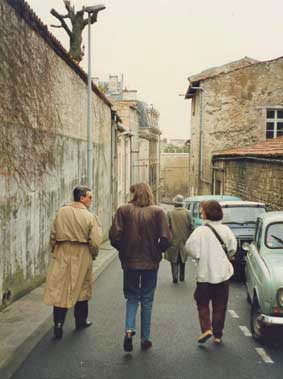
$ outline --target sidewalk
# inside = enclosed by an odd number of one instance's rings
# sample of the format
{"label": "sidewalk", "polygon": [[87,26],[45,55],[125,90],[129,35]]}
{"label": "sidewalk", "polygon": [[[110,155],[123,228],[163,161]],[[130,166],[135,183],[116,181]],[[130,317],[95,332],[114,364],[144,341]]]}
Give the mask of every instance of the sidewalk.
{"label": "sidewalk", "polygon": [[[45,305],[42,300],[43,296],[44,285],[42,285],[9,306],[0,313],[0,379],[8,379],[26,358],[33,348],[53,325],[52,316],[52,307]],[[98,258],[94,261],[93,268],[94,280],[96,280],[99,276],[111,263],[118,255],[107,240],[101,247]]]}

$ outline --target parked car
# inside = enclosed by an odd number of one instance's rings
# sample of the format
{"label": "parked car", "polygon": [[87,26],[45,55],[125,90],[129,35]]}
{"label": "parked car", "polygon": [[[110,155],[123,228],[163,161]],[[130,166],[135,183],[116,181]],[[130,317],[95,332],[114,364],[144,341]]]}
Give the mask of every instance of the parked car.
{"label": "parked car", "polygon": [[257,217],[266,212],[266,208],[264,203],[248,201],[240,201],[219,201],[220,204],[223,210],[223,218],[222,223],[228,225],[233,232],[237,239],[237,250],[232,263],[234,267],[234,278],[240,281],[245,281],[245,268],[246,256],[249,245],[253,240],[254,238]]}
{"label": "parked car", "polygon": [[201,213],[200,208],[200,203],[203,201],[215,200],[218,201],[229,201],[227,200],[236,201],[241,200],[239,197],[223,195],[201,195],[203,196],[199,196],[189,197],[185,199],[185,206],[190,212],[192,218],[193,228],[194,229],[198,226],[202,225]]}
{"label": "parked car", "polygon": [[282,333],[283,323],[283,212],[269,212],[259,216],[257,220],[254,241],[250,244],[246,260],[246,279],[247,297],[251,304],[251,330],[254,338],[261,341],[264,339],[268,327],[278,326]]}

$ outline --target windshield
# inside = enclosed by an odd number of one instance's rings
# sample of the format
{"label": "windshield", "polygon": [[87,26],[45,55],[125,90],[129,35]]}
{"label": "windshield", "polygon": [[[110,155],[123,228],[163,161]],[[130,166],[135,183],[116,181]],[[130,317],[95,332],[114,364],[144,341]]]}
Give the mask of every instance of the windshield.
{"label": "windshield", "polygon": [[274,224],[270,224],[266,232],[266,240],[265,242],[267,247],[270,248],[275,249],[279,249],[277,248],[283,249],[283,223],[272,223]]}
{"label": "windshield", "polygon": [[265,212],[265,208],[261,207],[239,207],[233,206],[235,207],[223,208],[222,207],[223,213],[223,218],[222,223],[233,223],[237,224],[244,225],[248,223],[253,224],[255,224],[257,218],[261,213]]}

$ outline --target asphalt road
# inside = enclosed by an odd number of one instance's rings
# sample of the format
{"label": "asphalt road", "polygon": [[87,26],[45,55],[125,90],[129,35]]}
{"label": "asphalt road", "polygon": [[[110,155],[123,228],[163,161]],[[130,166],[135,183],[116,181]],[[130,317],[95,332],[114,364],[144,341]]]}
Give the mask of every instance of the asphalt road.
{"label": "asphalt road", "polygon": [[73,331],[74,327],[73,314],[69,312],[62,341],[52,341],[52,328],[43,338],[13,377],[19,379],[53,379],[124,378],[143,378],[182,379],[186,378],[201,379],[217,378],[222,379],[248,378],[281,379],[283,375],[283,346],[261,346],[249,336],[249,306],[246,300],[245,288],[239,284],[231,283],[229,309],[222,346],[216,346],[209,340],[204,347],[198,347],[196,340],[200,332],[195,304],[193,300],[195,269],[194,265],[190,260],[186,267],[187,281],[176,285],[172,284],[169,264],[164,260],[160,266],[158,287],[153,311],[152,334],[153,348],[145,353],[140,350],[139,331],[134,338],[134,350],[132,354],[125,354],[123,348],[124,300],[122,294],[122,274],[118,260],[107,269],[95,283],[95,297],[90,303],[90,317],[94,322],[93,326],[79,333]]}

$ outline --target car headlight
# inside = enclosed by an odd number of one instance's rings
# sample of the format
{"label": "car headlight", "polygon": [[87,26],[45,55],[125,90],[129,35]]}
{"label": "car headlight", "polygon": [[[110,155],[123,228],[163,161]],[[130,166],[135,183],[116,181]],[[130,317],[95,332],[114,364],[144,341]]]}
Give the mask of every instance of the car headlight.
{"label": "car headlight", "polygon": [[250,250],[249,249],[250,244],[247,242],[243,242],[242,246],[242,250],[246,251]]}
{"label": "car headlight", "polygon": [[277,291],[277,295],[278,305],[281,307],[283,307],[283,288],[281,288]]}

